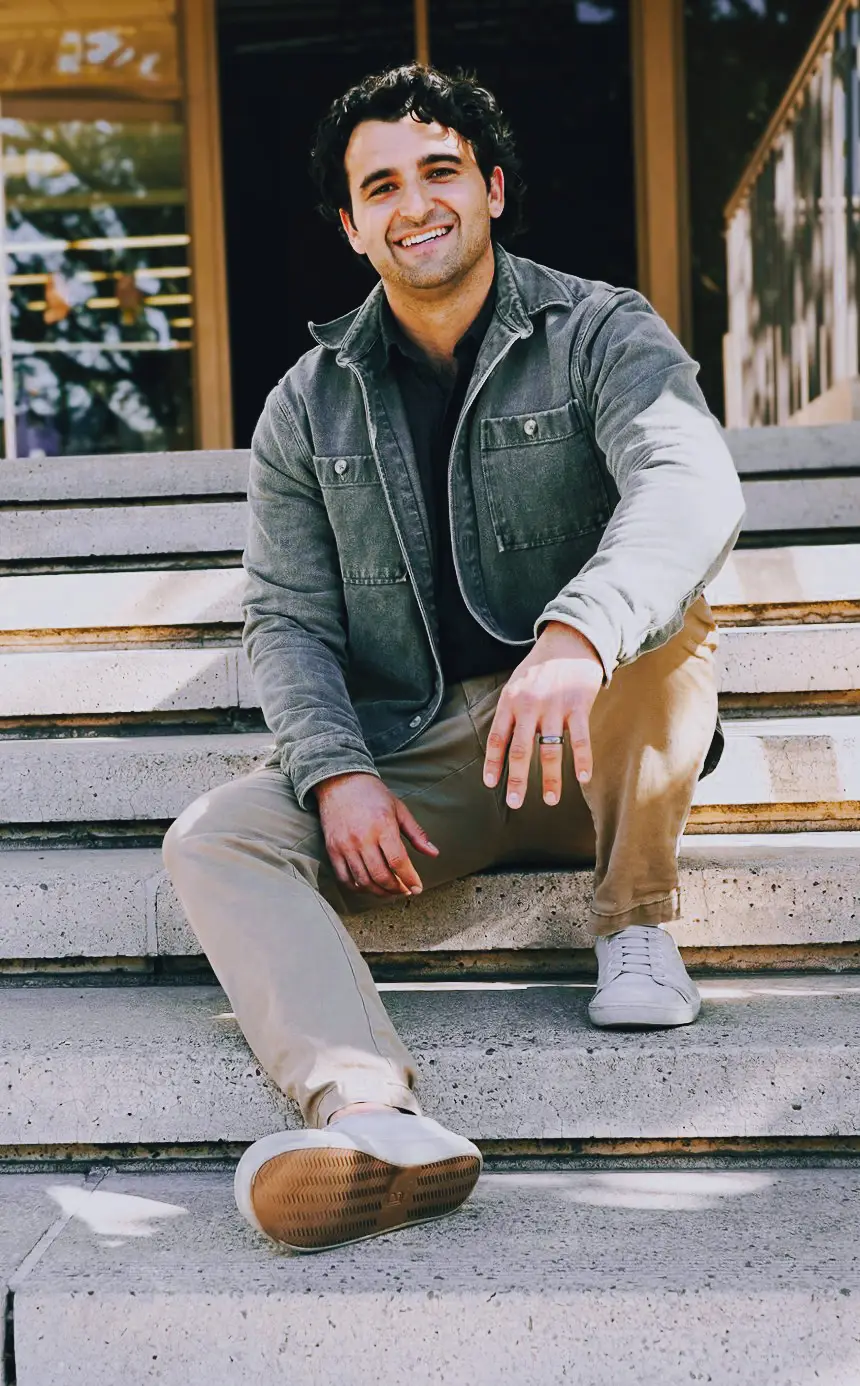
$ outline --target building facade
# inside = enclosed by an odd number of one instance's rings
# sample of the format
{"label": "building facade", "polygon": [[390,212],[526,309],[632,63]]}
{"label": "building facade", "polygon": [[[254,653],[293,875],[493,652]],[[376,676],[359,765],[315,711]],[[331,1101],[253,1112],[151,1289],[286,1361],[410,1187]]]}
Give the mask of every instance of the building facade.
{"label": "building facade", "polygon": [[[365,296],[373,277],[315,212],[307,167],[311,130],[333,96],[370,71],[417,57],[448,69],[463,65],[496,92],[518,135],[528,188],[526,234],[510,248],[577,274],[639,287],[702,361],[720,413],[707,333],[720,345],[723,325],[697,333],[697,298],[719,272],[696,263],[696,221],[719,216],[708,200],[713,181],[694,144],[714,120],[687,122],[703,81],[687,84],[687,72],[711,71],[718,44],[748,23],[762,40],[778,31],[784,13],[767,0],[531,0],[8,0],[0,9],[0,376],[3,457],[246,446],[266,392],[310,343],[306,321],[336,316]],[[731,168],[734,179],[748,151],[741,144]]]}

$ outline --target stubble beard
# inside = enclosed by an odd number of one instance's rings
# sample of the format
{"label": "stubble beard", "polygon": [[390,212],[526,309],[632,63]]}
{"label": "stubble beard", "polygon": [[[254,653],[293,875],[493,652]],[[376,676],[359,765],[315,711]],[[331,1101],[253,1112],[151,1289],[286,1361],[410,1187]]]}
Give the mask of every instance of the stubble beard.
{"label": "stubble beard", "polygon": [[442,289],[446,287],[455,288],[465,280],[485,253],[490,239],[489,228],[482,230],[468,239],[462,238],[462,222],[457,228],[461,233],[448,255],[444,255],[434,264],[409,266],[395,257],[396,275],[389,276],[399,287],[416,290]]}

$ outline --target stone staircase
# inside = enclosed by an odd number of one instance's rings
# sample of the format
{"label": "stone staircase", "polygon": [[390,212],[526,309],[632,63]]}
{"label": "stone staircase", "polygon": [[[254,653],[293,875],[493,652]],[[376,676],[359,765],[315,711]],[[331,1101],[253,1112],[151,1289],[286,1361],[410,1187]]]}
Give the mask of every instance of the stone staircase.
{"label": "stone staircase", "polygon": [[3,1386],[236,1383],[361,1386],[367,1383],[664,1386],[693,1382],[855,1386],[860,1379],[860,882],[857,828],[860,818],[860,425],[729,434],[749,511],[741,544],[709,593],[721,626],[721,694],[728,744],[720,770],[702,782],[682,850],[686,917],[675,933],[706,997],[700,1022],[678,1033],[601,1034],[585,1018],[594,959],[584,927],[589,873],[543,870],[490,873],[348,922],[419,1065],[425,1109],[481,1143],[488,1172],[456,1218],[314,1258],[280,1254],[242,1224],[231,1200],[232,1163],[251,1139],[296,1121],[296,1112],[260,1071],[198,949],[161,863],[161,836],[193,797],[261,763],[271,746],[240,643],[246,452],[0,462],[0,1283],[7,1297]]}

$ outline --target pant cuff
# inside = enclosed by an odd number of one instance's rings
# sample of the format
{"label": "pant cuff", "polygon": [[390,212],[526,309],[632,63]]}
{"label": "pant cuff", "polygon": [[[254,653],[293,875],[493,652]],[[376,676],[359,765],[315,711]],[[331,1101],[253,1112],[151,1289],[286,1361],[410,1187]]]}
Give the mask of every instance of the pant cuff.
{"label": "pant cuff", "polygon": [[602,914],[591,908],[588,932],[595,936],[609,936],[633,925],[656,925],[673,922],[681,917],[681,895],[680,888],[675,888],[671,892],[656,899],[639,903],[620,913]]}
{"label": "pant cuff", "polygon": [[320,1129],[326,1126],[331,1116],[342,1107],[359,1102],[373,1102],[404,1109],[417,1115],[422,1115],[422,1110],[414,1093],[409,1087],[398,1084],[362,1082],[353,1086],[333,1084],[321,1090],[312,1101],[305,1112],[306,1124]]}

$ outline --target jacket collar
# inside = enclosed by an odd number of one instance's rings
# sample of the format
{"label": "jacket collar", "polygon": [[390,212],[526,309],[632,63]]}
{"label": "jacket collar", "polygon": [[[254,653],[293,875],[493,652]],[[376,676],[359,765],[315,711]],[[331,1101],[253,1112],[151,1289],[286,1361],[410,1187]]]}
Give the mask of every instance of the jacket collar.
{"label": "jacket collar", "polygon": [[[497,244],[494,248],[496,267],[496,313],[513,332],[522,337],[529,337],[533,331],[532,317],[551,306],[570,306],[571,299],[553,272],[532,261],[511,255]],[[364,357],[372,348],[381,334],[381,308],[384,292],[380,281],[359,308],[325,324],[308,323],[311,334],[320,345],[337,352],[337,364],[346,366]]]}

